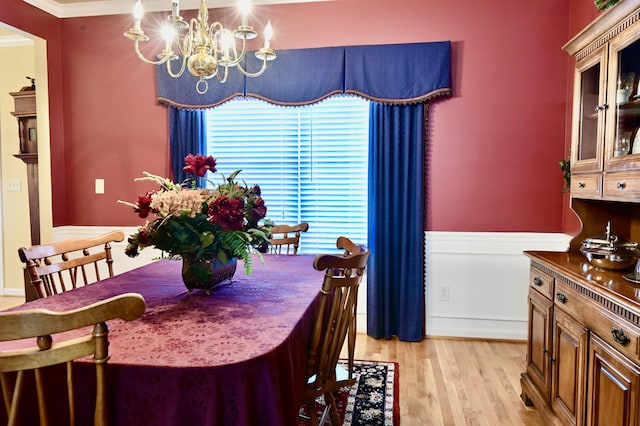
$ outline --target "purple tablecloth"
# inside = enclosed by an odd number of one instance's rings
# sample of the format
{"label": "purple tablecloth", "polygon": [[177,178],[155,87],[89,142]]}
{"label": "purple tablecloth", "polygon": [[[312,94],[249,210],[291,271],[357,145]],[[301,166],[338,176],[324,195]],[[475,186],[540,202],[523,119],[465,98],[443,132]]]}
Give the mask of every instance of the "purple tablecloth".
{"label": "purple tablecloth", "polygon": [[[113,425],[295,425],[303,386],[307,344],[315,313],[315,304],[322,280],[322,273],[312,269],[313,256],[280,256],[266,255],[264,268],[255,258],[252,275],[246,277],[241,261],[232,283],[217,287],[210,296],[198,291],[188,294],[180,278],[181,263],[163,260],[83,288],[21,305],[18,309],[41,307],[57,311],[71,309],[122,293],[137,292],[144,296],[148,308],[141,319],[128,323],[118,320],[109,321],[111,357],[108,366],[109,396]],[[87,424],[82,418],[78,424]]]}

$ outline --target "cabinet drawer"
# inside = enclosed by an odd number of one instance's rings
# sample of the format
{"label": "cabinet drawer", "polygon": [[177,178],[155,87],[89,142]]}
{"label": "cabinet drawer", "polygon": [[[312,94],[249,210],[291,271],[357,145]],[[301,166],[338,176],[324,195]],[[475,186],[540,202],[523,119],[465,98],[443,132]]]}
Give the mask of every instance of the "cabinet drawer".
{"label": "cabinet drawer", "polygon": [[558,281],[555,285],[556,288],[554,302],[556,307],[564,311],[583,324],[599,337],[608,343],[613,347],[630,358],[636,360],[640,359],[640,353],[638,352],[640,332],[638,328],[614,316],[601,308],[592,300],[577,291],[564,282]]}
{"label": "cabinet drawer", "polygon": [[537,268],[533,267],[530,270],[530,279],[529,283],[530,287],[536,290],[542,294],[549,299],[553,299],[554,291],[554,278],[546,273]]}
{"label": "cabinet drawer", "polygon": [[629,201],[640,200],[640,179],[637,172],[620,172],[618,173],[609,173],[604,176],[603,191],[603,198],[614,200]]}
{"label": "cabinet drawer", "polygon": [[600,198],[602,194],[601,187],[602,175],[598,173],[599,174],[577,174],[572,176],[570,187],[570,191],[573,197],[584,198]]}

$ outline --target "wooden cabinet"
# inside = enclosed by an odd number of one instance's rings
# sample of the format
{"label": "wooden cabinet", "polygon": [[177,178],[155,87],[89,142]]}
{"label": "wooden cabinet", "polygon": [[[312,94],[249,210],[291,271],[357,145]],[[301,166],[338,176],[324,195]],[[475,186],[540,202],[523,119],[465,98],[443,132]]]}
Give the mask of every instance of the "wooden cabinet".
{"label": "wooden cabinet", "polygon": [[574,89],[571,156],[572,174],[571,196],[577,198],[640,202],[640,183],[629,175],[629,171],[640,172],[640,90],[638,84],[640,77],[640,6],[637,1],[626,1],[619,4],[601,17],[563,47],[576,58],[576,69],[574,79]]}
{"label": "wooden cabinet", "polygon": [[[639,425],[640,407],[638,375],[640,371],[640,291],[637,286],[625,280],[621,272],[599,270],[592,267],[580,253],[562,252],[525,252],[531,259],[529,302],[529,334],[526,371],[521,375],[522,399],[539,410],[542,418],[550,424],[577,425]],[[546,288],[552,289],[552,297],[547,296]]]}
{"label": "wooden cabinet", "polygon": [[[604,45],[585,58],[578,61],[574,78],[574,93],[572,137],[572,155],[571,159],[572,169],[572,176],[580,174],[595,172],[599,175],[603,170],[603,161],[605,112],[607,108],[606,95],[606,79],[607,49]],[[589,198],[600,196],[601,192],[595,193],[589,192]]]}
{"label": "wooden cabinet", "polygon": [[639,400],[640,396],[640,366],[623,356],[615,349],[594,334],[589,341],[589,380],[588,387],[589,391],[587,418],[587,424],[600,425],[622,426],[639,425],[640,420]]}
{"label": "wooden cabinet", "polygon": [[551,384],[550,365],[550,356],[552,349],[552,332],[553,302],[536,291],[531,290],[529,297],[529,320],[527,358],[527,372],[529,376],[541,393],[544,399],[548,399]]}
{"label": "wooden cabinet", "polygon": [[548,424],[575,425],[640,425],[640,286],[623,279],[627,271],[607,271],[594,268],[579,251],[582,240],[604,234],[607,223],[611,223],[613,234],[630,241],[640,242],[640,78],[640,0],[623,0],[604,13],[563,47],[576,61],[573,102],[570,193],[572,209],[580,219],[583,228],[571,241],[567,252],[525,252],[531,259],[527,366],[521,377],[522,397],[525,403],[534,405]]}
{"label": "wooden cabinet", "polygon": [[551,402],[553,410],[568,424],[575,424],[580,425],[584,424],[584,418],[587,346],[589,332],[587,328],[560,309],[555,309],[553,325],[553,351],[551,375],[552,385]]}

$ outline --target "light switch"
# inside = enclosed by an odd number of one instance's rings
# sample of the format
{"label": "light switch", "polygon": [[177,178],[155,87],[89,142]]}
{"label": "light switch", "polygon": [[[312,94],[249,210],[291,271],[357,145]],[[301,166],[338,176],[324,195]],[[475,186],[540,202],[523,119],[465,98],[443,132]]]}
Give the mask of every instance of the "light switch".
{"label": "light switch", "polygon": [[98,194],[104,194],[104,179],[96,179],[95,182],[95,193]]}
{"label": "light switch", "polygon": [[7,182],[7,190],[13,192],[20,192],[21,190],[21,180],[19,179],[8,179]]}

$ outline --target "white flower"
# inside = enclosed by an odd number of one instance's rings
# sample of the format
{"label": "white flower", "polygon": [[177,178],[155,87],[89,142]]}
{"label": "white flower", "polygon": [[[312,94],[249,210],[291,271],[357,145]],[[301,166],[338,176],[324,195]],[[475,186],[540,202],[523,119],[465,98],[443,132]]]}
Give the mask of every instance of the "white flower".
{"label": "white flower", "polygon": [[184,189],[177,191],[162,191],[154,194],[150,205],[152,209],[159,211],[162,216],[175,215],[186,215],[190,217],[195,217],[201,210],[202,204],[208,197],[208,192],[200,189]]}

